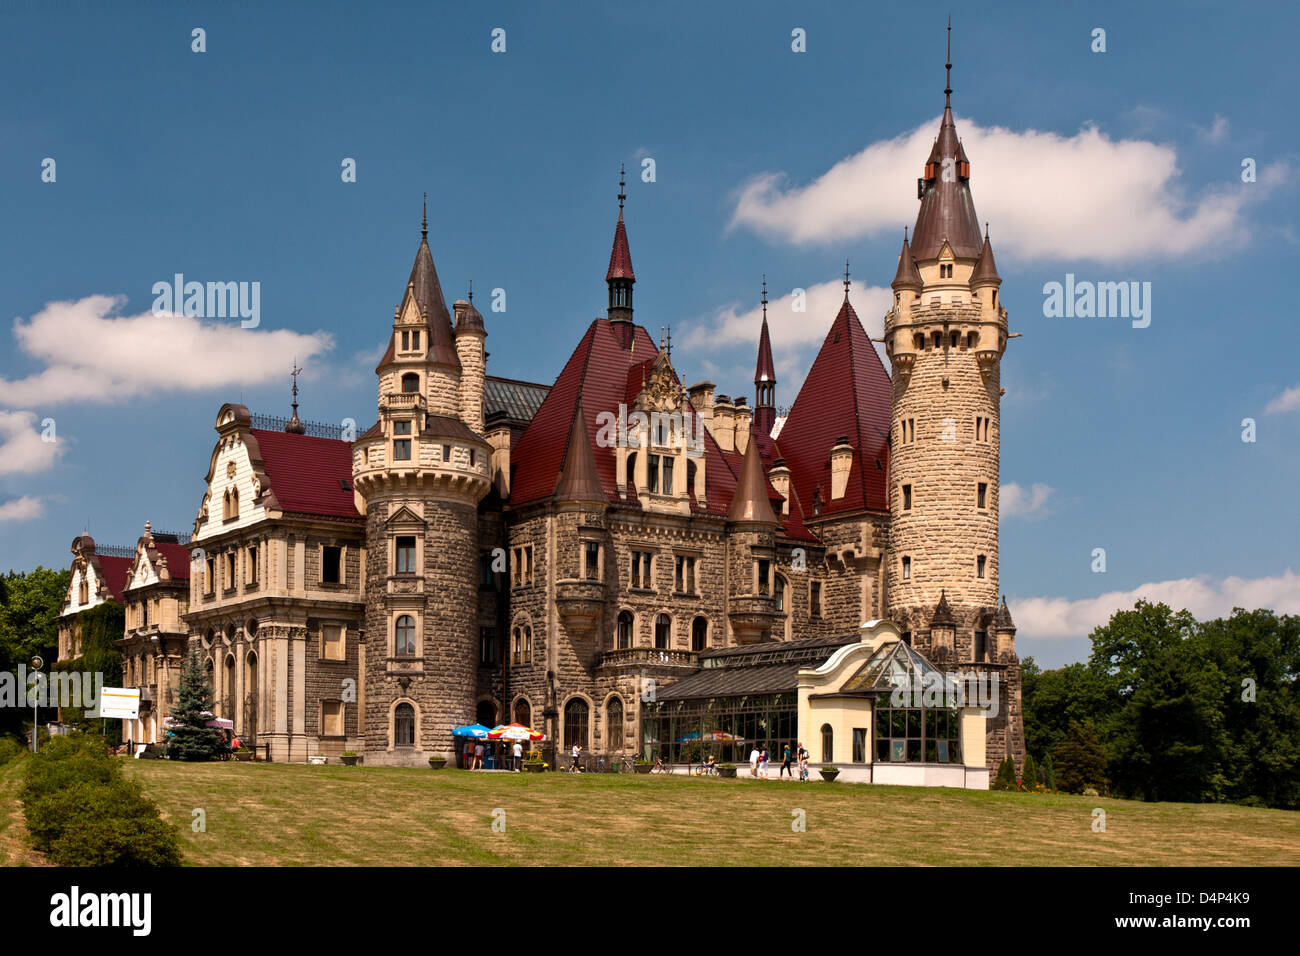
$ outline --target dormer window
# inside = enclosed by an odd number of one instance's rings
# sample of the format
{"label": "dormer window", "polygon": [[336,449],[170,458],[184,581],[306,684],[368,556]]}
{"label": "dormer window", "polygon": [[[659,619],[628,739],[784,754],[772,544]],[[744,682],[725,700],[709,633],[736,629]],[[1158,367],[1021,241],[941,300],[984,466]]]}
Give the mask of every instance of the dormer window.
{"label": "dormer window", "polygon": [[953,278],[953,264],[940,264],[940,278]]}

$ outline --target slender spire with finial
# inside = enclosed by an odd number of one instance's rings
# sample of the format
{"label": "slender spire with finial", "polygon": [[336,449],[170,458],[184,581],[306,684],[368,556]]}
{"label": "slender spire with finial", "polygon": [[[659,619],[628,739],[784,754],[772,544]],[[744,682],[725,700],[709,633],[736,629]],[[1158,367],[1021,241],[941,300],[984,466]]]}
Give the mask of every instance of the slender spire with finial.
{"label": "slender spire with finial", "polygon": [[422,238],[427,240],[427,191],[424,194],[424,200],[422,208]]}
{"label": "slender spire with finial", "polygon": [[947,33],[947,61],[945,66],[946,70],[945,104],[946,108],[950,106],[950,97],[952,92],[951,85],[951,69],[952,65],[951,60],[951,18],[949,14],[948,20]]}
{"label": "slender spire with finial", "polygon": [[762,293],[761,300],[763,321],[766,321],[767,302],[768,303],[766,292],[766,279],[765,274],[763,274],[762,281]]}
{"label": "slender spire with finial", "polygon": [[473,296],[472,283],[472,278],[469,279],[468,301],[472,305]]}
{"label": "slender spire with finial", "polygon": [[291,371],[293,382],[292,392],[293,396],[292,407],[292,417],[285,427],[284,432],[294,434],[305,434],[305,427],[299,419],[297,398],[298,394],[297,377],[303,370],[297,366],[295,357]]}
{"label": "slender spire with finial", "polygon": [[623,220],[623,212],[624,202],[626,198],[625,189],[625,171],[624,164],[620,162],[620,191],[618,195],[619,203],[619,220]]}
{"label": "slender spire with finial", "polygon": [[847,301],[849,295],[850,281],[849,260],[846,259],[844,284],[845,292],[845,300]]}

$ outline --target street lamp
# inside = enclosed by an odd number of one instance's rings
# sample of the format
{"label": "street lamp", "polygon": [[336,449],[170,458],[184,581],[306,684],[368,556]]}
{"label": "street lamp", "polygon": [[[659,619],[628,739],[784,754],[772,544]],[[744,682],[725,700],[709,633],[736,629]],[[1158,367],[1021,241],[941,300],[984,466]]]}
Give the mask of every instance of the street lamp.
{"label": "street lamp", "polygon": [[36,678],[29,693],[33,711],[32,752],[37,753],[38,733],[38,700],[40,671],[44,664],[43,658],[37,655],[30,660],[31,668]]}

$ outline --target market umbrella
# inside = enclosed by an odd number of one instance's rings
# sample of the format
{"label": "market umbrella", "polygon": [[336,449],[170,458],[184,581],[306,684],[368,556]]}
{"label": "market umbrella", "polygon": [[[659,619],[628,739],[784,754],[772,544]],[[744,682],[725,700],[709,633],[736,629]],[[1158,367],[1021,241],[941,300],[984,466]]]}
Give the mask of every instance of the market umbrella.
{"label": "market umbrella", "polygon": [[531,741],[545,740],[545,734],[534,730],[518,723],[513,723],[509,725],[502,725],[495,728],[488,733],[489,739]]}
{"label": "market umbrella", "polygon": [[[234,725],[233,721],[228,719],[213,717],[205,722],[206,727],[218,729],[233,729]],[[169,716],[164,719],[164,727],[171,728],[181,725],[171,717]]]}
{"label": "market umbrella", "polygon": [[742,742],[744,738],[719,730],[702,732],[696,731],[678,739],[678,743],[690,743],[703,741],[710,742]]}
{"label": "market umbrella", "polygon": [[476,723],[453,729],[452,732],[453,736],[479,738],[487,738],[491,732],[489,728],[481,724]]}

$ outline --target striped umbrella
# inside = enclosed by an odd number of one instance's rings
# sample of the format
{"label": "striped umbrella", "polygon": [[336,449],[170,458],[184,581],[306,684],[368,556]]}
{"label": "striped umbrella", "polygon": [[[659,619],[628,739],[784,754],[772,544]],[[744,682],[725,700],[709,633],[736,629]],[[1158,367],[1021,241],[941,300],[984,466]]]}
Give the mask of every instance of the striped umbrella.
{"label": "striped umbrella", "polygon": [[545,739],[545,734],[531,729],[521,724],[513,723],[509,725],[500,725],[489,732],[487,736],[491,739],[529,741],[539,741]]}

